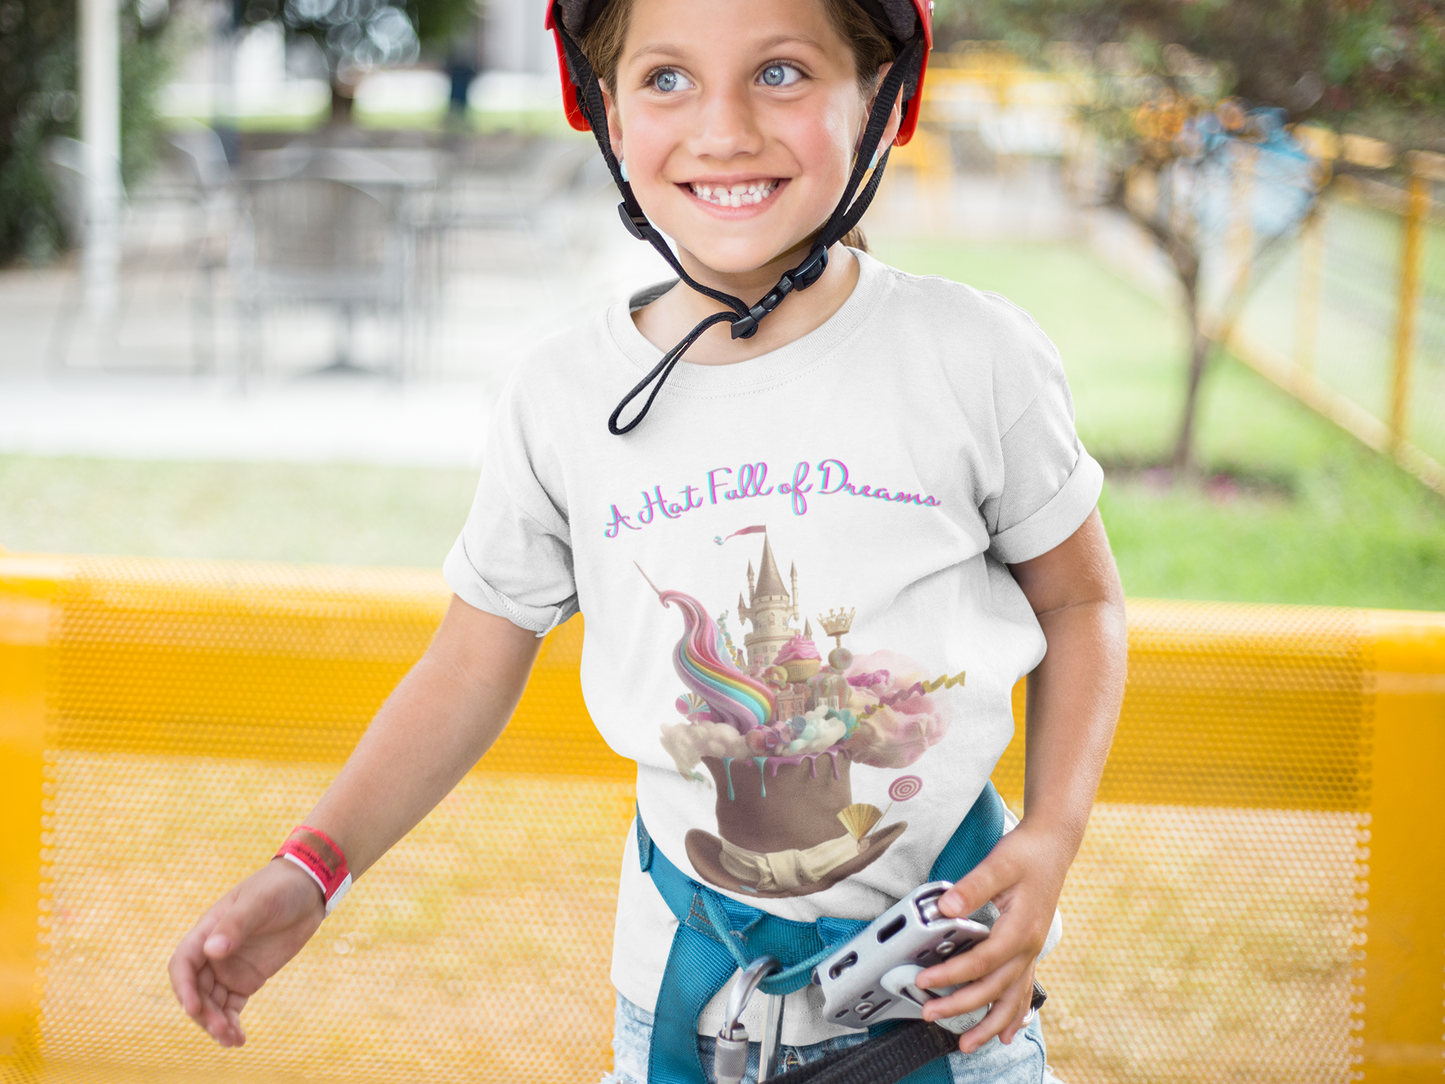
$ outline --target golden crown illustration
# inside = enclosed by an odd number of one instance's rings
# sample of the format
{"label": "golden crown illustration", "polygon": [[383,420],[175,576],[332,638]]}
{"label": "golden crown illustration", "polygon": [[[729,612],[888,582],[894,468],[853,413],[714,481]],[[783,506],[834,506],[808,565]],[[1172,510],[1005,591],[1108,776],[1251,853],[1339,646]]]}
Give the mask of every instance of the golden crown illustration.
{"label": "golden crown illustration", "polygon": [[827,615],[819,615],[819,619],[826,635],[834,637],[837,646],[841,648],[841,637],[850,631],[852,621],[856,612],[856,608],[848,610],[846,614],[841,610],[830,610]]}

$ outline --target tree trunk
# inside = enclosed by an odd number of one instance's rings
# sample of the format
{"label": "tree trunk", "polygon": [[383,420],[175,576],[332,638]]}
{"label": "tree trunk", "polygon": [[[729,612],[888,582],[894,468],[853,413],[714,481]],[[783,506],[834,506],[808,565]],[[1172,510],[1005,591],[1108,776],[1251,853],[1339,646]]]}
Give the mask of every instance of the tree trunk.
{"label": "tree trunk", "polygon": [[1157,207],[1146,208],[1135,205],[1128,198],[1129,174],[1121,171],[1115,177],[1106,203],[1122,211],[1147,232],[1170,261],[1184,296],[1184,306],[1190,329],[1190,353],[1184,407],[1171,461],[1175,474],[1188,475],[1194,469],[1193,446],[1199,389],[1214,341],[1204,330],[1200,291],[1201,258],[1192,239],[1174,228],[1168,217],[1156,217]]}
{"label": "tree trunk", "polygon": [[1191,341],[1185,400],[1171,463],[1177,476],[1188,476],[1194,472],[1195,466],[1193,445],[1200,387],[1213,344],[1201,328],[1196,299],[1190,296],[1191,311],[1190,316]]}
{"label": "tree trunk", "polygon": [[332,127],[346,127],[351,124],[355,87],[333,76],[330,83],[331,97],[331,112],[328,124]]}

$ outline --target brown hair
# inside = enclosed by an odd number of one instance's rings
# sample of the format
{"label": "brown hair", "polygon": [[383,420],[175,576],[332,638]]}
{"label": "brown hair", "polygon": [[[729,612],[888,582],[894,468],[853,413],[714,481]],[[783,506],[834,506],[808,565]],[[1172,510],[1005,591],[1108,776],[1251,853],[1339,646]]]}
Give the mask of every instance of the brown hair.
{"label": "brown hair", "polygon": [[[823,0],[826,15],[834,31],[852,48],[860,93],[870,97],[877,86],[879,67],[895,59],[897,52],[895,44],[856,0]],[[605,5],[595,19],[577,35],[579,45],[594,71],[611,93],[616,91],[616,75],[628,29],[631,0],[604,0]],[[841,239],[842,244],[867,252],[868,248],[862,229],[855,227]]]}

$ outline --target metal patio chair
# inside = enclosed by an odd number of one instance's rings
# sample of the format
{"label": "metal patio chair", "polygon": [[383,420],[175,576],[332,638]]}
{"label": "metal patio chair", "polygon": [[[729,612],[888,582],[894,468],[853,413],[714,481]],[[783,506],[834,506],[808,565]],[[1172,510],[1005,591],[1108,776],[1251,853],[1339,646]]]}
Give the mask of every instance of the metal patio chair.
{"label": "metal patio chair", "polygon": [[314,174],[326,172],[311,161],[289,176],[249,180],[243,205],[242,228],[232,249],[241,321],[240,378],[243,384],[260,364],[262,322],[267,311],[286,305],[318,305],[333,309],[340,317],[335,358],[327,370],[357,370],[352,351],[356,317],[364,313],[392,319],[396,332],[390,367],[399,379],[407,371],[413,302],[413,239],[401,212],[401,191]]}

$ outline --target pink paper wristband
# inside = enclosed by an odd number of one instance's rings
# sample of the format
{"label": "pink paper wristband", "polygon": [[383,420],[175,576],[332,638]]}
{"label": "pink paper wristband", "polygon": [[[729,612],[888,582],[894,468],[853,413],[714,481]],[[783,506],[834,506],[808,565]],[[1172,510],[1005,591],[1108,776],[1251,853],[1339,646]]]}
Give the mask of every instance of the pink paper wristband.
{"label": "pink paper wristband", "polygon": [[274,856],[293,863],[307,873],[322,891],[325,905],[325,914],[329,915],[350,889],[352,880],[343,851],[330,837],[318,830],[298,825]]}

